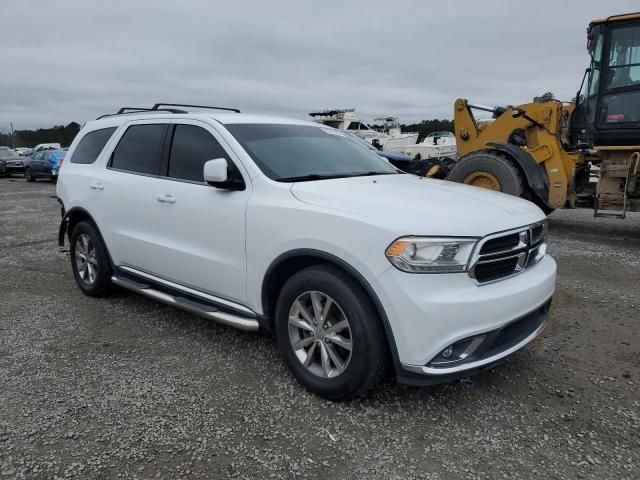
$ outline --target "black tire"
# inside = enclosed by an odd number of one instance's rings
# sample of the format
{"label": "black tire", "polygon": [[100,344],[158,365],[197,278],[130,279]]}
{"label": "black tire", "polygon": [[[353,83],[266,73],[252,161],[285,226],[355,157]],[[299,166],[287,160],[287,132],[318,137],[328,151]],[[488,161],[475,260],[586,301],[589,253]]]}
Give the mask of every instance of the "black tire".
{"label": "black tire", "polygon": [[[100,297],[105,296],[113,291],[115,285],[111,282],[112,270],[110,257],[101,237],[93,223],[86,221],[81,221],[74,227],[70,237],[70,257],[72,269],[75,281],[84,294],[93,297]],[[88,237],[93,248],[97,265],[95,277],[92,282],[83,279],[78,267],[76,256],[79,247],[78,242],[79,238],[84,235]]]}
{"label": "black tire", "polygon": [[[332,400],[342,400],[360,396],[379,383],[384,374],[388,356],[386,341],[381,323],[368,295],[354,279],[343,271],[331,265],[317,265],[302,270],[293,275],[282,288],[276,305],[275,320],[275,331],[280,350],[293,374],[306,389],[322,397]],[[327,295],[335,301],[348,320],[352,345],[351,356],[344,370],[337,377],[325,378],[314,374],[305,367],[295,353],[289,336],[289,313],[294,303],[299,296],[312,291]]]}
{"label": "black tire", "polygon": [[460,183],[467,183],[470,176],[477,172],[486,172],[492,175],[499,183],[499,191],[522,198],[528,198],[528,187],[522,173],[513,161],[508,157],[498,152],[492,151],[479,151],[467,155],[456,162],[447,177],[448,180]]}
{"label": "black tire", "polygon": [[31,170],[30,168],[26,168],[24,172],[24,175],[27,182],[35,182],[36,178],[32,175]]}

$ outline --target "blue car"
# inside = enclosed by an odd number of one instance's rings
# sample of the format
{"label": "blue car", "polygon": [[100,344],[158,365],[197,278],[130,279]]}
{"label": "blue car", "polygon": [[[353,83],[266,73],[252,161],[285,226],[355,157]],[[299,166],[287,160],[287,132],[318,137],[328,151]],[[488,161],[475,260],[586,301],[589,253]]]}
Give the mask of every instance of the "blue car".
{"label": "blue car", "polygon": [[36,153],[24,160],[24,176],[27,181],[32,182],[39,178],[44,178],[52,180],[57,180],[59,169],[64,159],[66,152],[61,150],[44,150]]}

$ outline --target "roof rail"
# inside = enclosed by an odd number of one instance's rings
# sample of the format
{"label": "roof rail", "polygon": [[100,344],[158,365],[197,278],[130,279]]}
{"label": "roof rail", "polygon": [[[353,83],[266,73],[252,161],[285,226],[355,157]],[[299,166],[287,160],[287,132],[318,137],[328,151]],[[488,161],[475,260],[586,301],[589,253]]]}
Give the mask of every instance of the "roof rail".
{"label": "roof rail", "polygon": [[149,108],[143,107],[121,107],[116,113],[101,115],[96,120],[108,117],[126,114],[142,113],[147,112],[167,112],[177,114],[189,113],[188,111],[175,108],[164,108],[167,107],[182,107],[201,108],[212,109],[236,112],[237,113],[241,113],[239,109],[224,107],[207,106],[201,105],[182,104],[160,103],[156,103],[153,107]]}
{"label": "roof rail", "polygon": [[135,107],[122,107],[115,113],[102,115],[96,118],[96,120],[108,117],[121,115],[126,114],[132,114],[139,113],[160,111],[172,113],[189,113],[185,110],[173,109],[155,108]]}
{"label": "roof rail", "polygon": [[214,109],[218,110],[231,111],[237,113],[241,113],[240,109],[226,107],[208,106],[202,105],[184,104],[162,103],[156,103],[151,110],[163,110],[158,107],[164,106],[165,107],[182,107],[199,108]]}
{"label": "roof rail", "polygon": [[[173,113],[188,113],[187,111],[175,109],[159,109],[155,108],[135,107],[122,107],[116,114],[130,113],[150,111],[167,111]],[[126,112],[130,110],[132,112]]]}

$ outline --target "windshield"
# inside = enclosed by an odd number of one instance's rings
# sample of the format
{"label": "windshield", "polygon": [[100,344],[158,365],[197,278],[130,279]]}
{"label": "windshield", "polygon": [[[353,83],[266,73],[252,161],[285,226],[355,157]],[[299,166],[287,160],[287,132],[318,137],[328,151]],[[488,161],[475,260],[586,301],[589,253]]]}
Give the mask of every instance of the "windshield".
{"label": "windshield", "polygon": [[339,131],[329,128],[301,125],[279,124],[231,124],[225,126],[253,159],[261,170],[270,178],[280,181],[308,180],[366,175],[397,174],[397,170],[384,159],[355,142]]}
{"label": "windshield", "polygon": [[348,133],[346,133],[350,139],[356,141],[365,147],[372,151],[377,152],[378,150],[369,142],[358,136],[354,134]]}

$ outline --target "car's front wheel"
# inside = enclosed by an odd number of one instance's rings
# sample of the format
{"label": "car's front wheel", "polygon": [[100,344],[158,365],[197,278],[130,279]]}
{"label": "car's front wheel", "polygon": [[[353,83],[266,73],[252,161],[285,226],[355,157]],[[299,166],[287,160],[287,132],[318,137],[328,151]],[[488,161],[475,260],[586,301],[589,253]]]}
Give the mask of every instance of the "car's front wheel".
{"label": "car's front wheel", "polygon": [[24,174],[26,181],[30,182],[34,182],[36,179],[32,172],[30,168],[26,168],[24,172]]}
{"label": "car's front wheel", "polygon": [[340,400],[362,395],[382,379],[387,358],[384,334],[379,318],[367,294],[354,279],[338,268],[328,265],[321,265],[307,268],[293,275],[285,284],[280,293],[276,308],[275,328],[279,347],[288,365],[298,380],[310,391],[331,400]]}
{"label": "car's front wheel", "polygon": [[97,297],[108,295],[113,288],[111,280],[112,272],[111,264],[107,249],[94,225],[86,220],[77,224],[71,233],[70,242],[70,256],[73,274],[78,287],[87,295]]}

